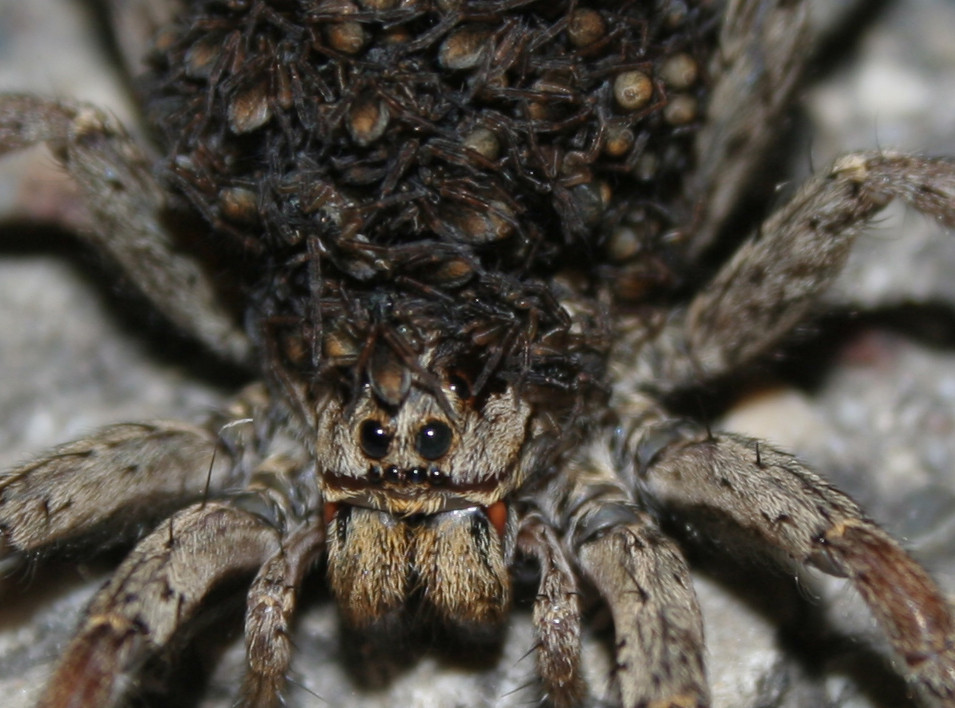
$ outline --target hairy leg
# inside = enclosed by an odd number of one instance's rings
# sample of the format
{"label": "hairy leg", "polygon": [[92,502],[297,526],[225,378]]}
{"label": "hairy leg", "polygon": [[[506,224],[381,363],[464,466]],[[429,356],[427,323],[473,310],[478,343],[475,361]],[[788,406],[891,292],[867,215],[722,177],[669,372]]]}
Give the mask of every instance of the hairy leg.
{"label": "hairy leg", "polygon": [[245,624],[246,651],[248,666],[243,683],[241,704],[247,708],[277,708],[284,705],[282,694],[291,662],[293,650],[290,633],[291,618],[295,610],[298,591],[305,575],[324,548],[325,530],[319,518],[284,536],[277,553],[268,560],[260,570],[249,591]]}
{"label": "hairy leg", "polygon": [[224,307],[212,282],[194,258],[180,250],[163,224],[165,199],[145,157],[129,136],[103,112],[89,105],[60,103],[25,95],[0,95],[0,154],[46,142],[81,189],[95,228],[85,238],[115,261],[150,301],[177,326],[216,353],[232,361],[245,362],[249,354],[249,344],[234,315]]}
{"label": "hairy leg", "polygon": [[844,265],[853,242],[870,220],[895,197],[951,228],[955,228],[955,162],[882,152],[852,154],[838,160],[830,169],[810,180],[784,207],[771,216],[695,298],[640,355],[649,370],[639,375],[650,385],[665,388],[690,385],[734,370],[778,343],[805,316]]}
{"label": "hairy leg", "polygon": [[87,609],[78,632],[67,647],[38,704],[38,708],[108,708],[121,705],[133,675],[146,659],[164,649],[200,610],[209,593],[222,584],[256,572],[280,547],[279,531],[261,517],[219,502],[191,506],[164,522],[132,551],[105,587],[96,594]]}
{"label": "hairy leg", "polygon": [[110,541],[115,542],[130,538],[169,512],[201,497],[205,492],[221,490],[226,484],[233,466],[232,456],[221,445],[215,433],[206,428],[170,421],[112,425],[86,438],[57,447],[42,457],[0,474],[0,531],[3,543],[0,553],[10,559],[34,554],[57,544]]}
{"label": "hairy leg", "polygon": [[565,542],[573,549],[579,566],[603,597],[613,616],[616,641],[616,678],[623,706],[653,708],[702,708],[709,705],[709,691],[705,674],[702,618],[685,560],[675,545],[662,534],[651,517],[635,505],[610,458],[607,440],[599,440],[582,451],[574,461],[575,473],[561,478],[569,485],[563,490],[554,490],[558,501],[553,511],[563,520],[559,527],[570,529]]}
{"label": "hairy leg", "polygon": [[555,708],[578,705],[584,693],[584,686],[580,671],[580,636],[581,614],[577,581],[555,530],[539,514],[533,513],[522,519],[517,541],[519,551],[536,559],[540,569],[541,578],[533,612],[533,618],[537,636],[538,671],[545,696]]}
{"label": "hairy leg", "polygon": [[912,683],[931,705],[952,705],[955,700],[955,622],[946,599],[924,569],[903,551],[897,542],[866,517],[853,501],[787,454],[778,451],[761,441],[729,434],[715,436],[690,424],[671,422],[649,429],[628,446],[637,463],[637,484],[669,510],[678,510],[689,518],[713,521],[734,527],[802,562],[851,580],[905,662]]}
{"label": "hairy leg", "polygon": [[804,67],[813,56],[808,21],[809,3],[805,0],[730,0],[719,38],[720,51],[716,52],[708,70],[716,79],[707,108],[706,122],[696,138],[698,165],[690,182],[689,193],[701,215],[692,233],[691,253],[695,256],[710,245],[751,180],[753,170],[762,164],[761,156],[777,134],[783,111],[791,104],[792,95]]}

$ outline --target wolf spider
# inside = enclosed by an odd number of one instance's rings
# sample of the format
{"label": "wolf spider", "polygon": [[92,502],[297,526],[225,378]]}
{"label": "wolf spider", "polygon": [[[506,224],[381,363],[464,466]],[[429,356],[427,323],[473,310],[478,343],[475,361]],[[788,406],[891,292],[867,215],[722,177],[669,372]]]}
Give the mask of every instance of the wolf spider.
{"label": "wolf spider", "polygon": [[[577,705],[589,700],[579,661],[583,598],[596,592],[613,617],[615,700],[624,706],[708,706],[702,621],[682,549],[667,534],[676,518],[736,541],[767,546],[784,557],[851,580],[888,637],[915,694],[927,705],[955,705],[955,627],[947,601],[930,577],[850,499],[792,456],[762,441],[709,429],[668,409],[675,395],[734,373],[774,347],[807,316],[841,268],[853,239],[895,197],[955,228],[955,169],[950,162],[885,152],[847,155],[813,177],[723,264],[707,286],[655,313],[616,311],[606,358],[609,412],[588,424],[570,449],[554,445],[547,402],[524,397],[523,381],[481,387],[486,368],[462,373],[440,348],[441,332],[404,358],[384,356],[372,345],[357,353],[361,375],[311,388],[269,359],[260,340],[254,349],[196,259],[173,246],[161,215],[165,198],[135,143],[95,107],[5,95],[0,98],[0,149],[7,151],[46,141],[87,196],[95,226],[87,240],[108,253],[170,321],[224,359],[244,363],[257,356],[270,387],[250,386],[228,408],[199,425],[162,421],[113,425],[9,471],[0,480],[0,526],[7,560],[41,558],[45,553],[120,540],[137,544],[90,604],[39,702],[44,707],[121,705],[147,662],[180,646],[208,600],[248,579],[245,632],[248,665],[240,696],[250,705],[279,705],[291,662],[291,624],[300,589],[311,567],[323,558],[344,622],[385,634],[402,622],[409,603],[466,633],[500,625],[510,606],[509,567],[519,556],[537,563],[540,581],[533,605],[538,671],[543,695],[555,705]],[[703,252],[724,226],[787,104],[806,60],[805,2],[731,2],[721,34],[722,60],[698,144],[698,167],[686,183],[697,209],[690,251]],[[354,345],[331,333],[324,350],[338,353]],[[571,319],[590,304],[564,295]]]}

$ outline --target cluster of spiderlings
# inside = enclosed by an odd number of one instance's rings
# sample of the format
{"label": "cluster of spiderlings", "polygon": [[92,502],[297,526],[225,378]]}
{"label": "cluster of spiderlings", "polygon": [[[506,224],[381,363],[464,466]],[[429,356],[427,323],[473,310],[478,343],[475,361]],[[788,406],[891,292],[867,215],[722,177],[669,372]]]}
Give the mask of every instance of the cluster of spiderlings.
{"label": "cluster of spiderlings", "polygon": [[[447,329],[483,320],[476,330],[506,330],[516,320],[549,333],[564,326],[559,307],[533,290],[560,269],[585,263],[640,268],[669,224],[668,208],[686,170],[692,135],[707,88],[703,68],[711,39],[710,1],[676,0],[200,0],[159,38],[148,90],[151,116],[169,145],[168,177],[218,229],[237,236],[247,259],[255,259],[271,320],[298,318],[321,336],[322,321],[386,310],[388,315],[364,317],[370,327],[405,307],[414,326],[431,317]],[[387,283],[388,303],[379,293]]]}

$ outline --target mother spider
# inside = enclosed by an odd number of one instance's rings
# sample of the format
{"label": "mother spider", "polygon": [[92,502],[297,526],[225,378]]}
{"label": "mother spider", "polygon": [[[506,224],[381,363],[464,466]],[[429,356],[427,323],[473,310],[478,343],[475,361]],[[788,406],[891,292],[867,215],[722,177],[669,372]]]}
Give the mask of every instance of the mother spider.
{"label": "mother spider", "polygon": [[[0,522],[7,556],[31,556],[61,547],[143,536],[90,606],[41,699],[41,707],[122,704],[130,678],[152,656],[177,646],[212,597],[245,581],[248,668],[241,694],[247,705],[278,705],[292,654],[288,630],[304,576],[321,557],[344,621],[375,640],[403,633],[409,620],[445,625],[461,635],[500,627],[510,604],[510,567],[517,557],[535,560],[541,573],[534,609],[541,690],[555,706],[587,701],[579,666],[580,594],[595,588],[614,616],[618,697],[623,706],[708,706],[701,620],[685,561],[659,520],[680,514],[700,527],[743,536],[853,582],[892,642],[915,691],[931,706],[955,703],[951,610],[929,576],[850,500],[792,457],[758,440],[708,430],[669,411],[671,396],[734,371],[779,342],[803,317],[840,268],[856,233],[895,196],[955,227],[955,172],[947,162],[887,153],[849,155],[809,182],[702,286],[684,282],[691,267],[725,224],[804,63],[806,3],[413,1],[211,1],[184,3],[157,32],[143,99],[166,155],[153,167],[121,129],[95,108],[12,94],[0,98],[0,145],[6,151],[46,141],[84,191],[97,228],[89,239],[112,256],[171,321],[224,358],[258,367],[266,385],[246,390],[229,410],[200,426],[168,422],[115,425],[6,473],[0,483]],[[188,240],[183,216],[192,210],[205,221],[201,237]]]}

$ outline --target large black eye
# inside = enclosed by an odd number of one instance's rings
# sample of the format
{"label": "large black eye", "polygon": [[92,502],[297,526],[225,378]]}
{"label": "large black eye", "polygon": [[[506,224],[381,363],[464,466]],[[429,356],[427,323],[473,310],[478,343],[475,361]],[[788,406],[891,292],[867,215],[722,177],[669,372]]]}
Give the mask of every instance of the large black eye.
{"label": "large black eye", "polygon": [[374,459],[381,459],[387,454],[391,440],[391,436],[385,429],[379,421],[372,419],[368,419],[361,424],[360,433],[360,446],[365,455]]}
{"label": "large black eye", "polygon": [[433,419],[423,426],[418,432],[416,439],[416,450],[424,459],[435,460],[443,456],[450,448],[453,434],[451,429],[447,424]]}

